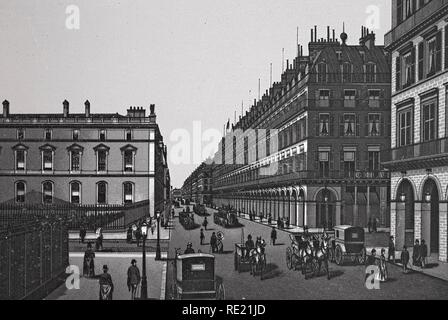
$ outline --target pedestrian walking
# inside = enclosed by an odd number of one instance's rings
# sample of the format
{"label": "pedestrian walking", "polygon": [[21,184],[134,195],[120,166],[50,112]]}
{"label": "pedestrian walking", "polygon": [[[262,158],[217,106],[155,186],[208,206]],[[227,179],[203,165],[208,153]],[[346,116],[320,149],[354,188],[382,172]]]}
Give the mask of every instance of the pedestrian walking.
{"label": "pedestrian walking", "polygon": [[392,257],[393,264],[394,262],[395,264],[395,251],[394,236],[390,236],[389,238],[388,251],[388,256],[387,260],[390,262]]}
{"label": "pedestrian walking", "polygon": [[272,217],[270,213],[268,216],[268,224],[271,225],[272,221]]}
{"label": "pedestrian walking", "polygon": [[108,272],[108,267],[107,265],[103,265],[103,272],[104,273],[99,276],[99,284],[100,288],[99,295],[99,300],[112,300],[112,298],[114,287],[111,275]]}
{"label": "pedestrian walking", "polygon": [[131,293],[131,300],[135,300],[135,295],[137,291],[137,288],[140,283],[141,279],[140,272],[139,268],[136,265],[136,260],[132,258],[131,265],[128,269],[127,274],[127,283],[128,289]]}
{"label": "pedestrian walking", "polygon": [[424,268],[426,267],[427,261],[428,252],[428,248],[424,239],[423,240],[422,238],[420,247],[421,259],[421,267]]}
{"label": "pedestrian walking", "polygon": [[102,251],[103,249],[103,238],[102,227],[98,228],[96,232],[97,236],[96,243],[96,251]]}
{"label": "pedestrian walking", "polygon": [[274,247],[275,245],[275,244],[277,237],[277,233],[275,228],[273,227],[272,226],[271,235],[271,243]]}
{"label": "pedestrian walking", "polygon": [[137,247],[140,247],[140,241],[142,237],[141,228],[139,227],[138,226],[136,232],[135,230],[135,234],[137,245]]}
{"label": "pedestrian walking", "polygon": [[383,247],[381,250],[381,255],[379,259],[379,279],[382,283],[383,282],[387,281],[388,277],[387,265],[386,263],[385,250]]}
{"label": "pedestrian walking", "polygon": [[372,221],[371,217],[369,217],[367,226],[368,228],[368,233],[371,233],[372,225]]}
{"label": "pedestrian walking", "polygon": [[408,265],[410,258],[409,251],[407,250],[407,246],[403,246],[403,251],[401,253],[401,262],[403,266],[403,273],[408,273]]}
{"label": "pedestrian walking", "polygon": [[200,230],[200,245],[203,245],[204,243],[203,244],[205,237],[202,227]]}
{"label": "pedestrian walking", "polygon": [[95,270],[94,263],[95,253],[92,248],[92,244],[89,242],[87,245],[87,249],[85,252],[83,262],[83,276],[89,278],[93,278],[95,275]]}
{"label": "pedestrian walking", "polygon": [[85,226],[83,225],[81,225],[79,234],[80,240],[80,241],[83,245],[85,240],[86,235],[86,231],[87,233]]}
{"label": "pedestrian walking", "polygon": [[418,238],[417,240],[416,238],[413,250],[413,252],[412,256],[413,262],[412,262],[414,266],[421,266],[421,261],[420,263],[421,258],[420,245]]}
{"label": "pedestrian walking", "polygon": [[377,231],[377,219],[375,218],[373,218],[372,225],[373,232],[376,233]]}
{"label": "pedestrian walking", "polygon": [[213,232],[210,239],[210,244],[212,252],[213,253],[215,253],[217,244],[217,237],[215,233],[216,232]]}
{"label": "pedestrian walking", "polygon": [[205,230],[207,230],[208,220],[207,222],[207,217],[204,217],[204,220],[202,225],[203,225]]}

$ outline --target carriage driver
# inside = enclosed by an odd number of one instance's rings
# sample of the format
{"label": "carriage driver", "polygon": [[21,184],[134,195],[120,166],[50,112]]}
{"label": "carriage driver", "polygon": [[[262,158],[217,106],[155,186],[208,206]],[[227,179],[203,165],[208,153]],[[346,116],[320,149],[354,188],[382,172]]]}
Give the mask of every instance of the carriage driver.
{"label": "carriage driver", "polygon": [[247,238],[247,241],[245,243],[246,252],[246,256],[249,256],[250,251],[255,248],[255,245],[253,239],[252,241],[252,236],[249,234]]}
{"label": "carriage driver", "polygon": [[192,244],[190,241],[187,245],[187,247],[185,251],[184,250],[184,254],[190,254],[195,253],[194,249],[192,248]]}

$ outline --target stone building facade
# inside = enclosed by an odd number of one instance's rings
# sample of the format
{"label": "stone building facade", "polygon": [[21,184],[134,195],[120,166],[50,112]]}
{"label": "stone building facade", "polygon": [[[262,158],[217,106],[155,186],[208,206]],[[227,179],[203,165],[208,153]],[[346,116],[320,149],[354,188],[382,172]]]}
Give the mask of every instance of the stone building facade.
{"label": "stone building facade", "polygon": [[272,86],[231,129],[222,140],[215,158],[216,167],[214,171],[214,200],[217,205],[230,205],[241,211],[288,219],[292,225],[332,229],[334,225],[347,224],[365,226],[369,219],[377,219],[381,225],[388,226],[388,198],[390,183],[388,172],[383,169],[382,163],[387,160],[390,144],[390,62],[383,46],[375,45],[375,35],[363,27],[359,44],[351,45],[347,44],[348,36],[344,31],[339,42],[327,27],[327,37],[318,39],[316,27],[311,33],[307,57],[303,53],[303,49],[299,44],[298,55],[290,65],[288,60],[280,82],[275,82]]}
{"label": "stone building facade", "polygon": [[431,253],[438,256],[441,261],[447,261],[447,210],[448,158],[446,154],[448,150],[448,118],[446,114],[446,103],[448,80],[448,1],[438,0],[412,1],[392,0],[392,28],[385,36],[386,49],[392,54],[392,94],[391,117],[392,121],[391,142],[391,161],[386,164],[391,172],[391,233],[396,239],[396,245],[400,248],[404,245],[412,246],[415,240],[425,240]]}
{"label": "stone building facade", "polygon": [[183,199],[187,199],[196,203],[201,204],[212,205],[213,201],[213,191],[212,186],[214,165],[210,163],[203,162],[191,173],[189,177],[185,180],[181,189]]}
{"label": "stone building facade", "polygon": [[153,215],[156,210],[164,210],[170,198],[170,177],[167,162],[167,150],[157,123],[153,104],[148,115],[143,107],[132,107],[127,110],[127,116],[116,113],[91,113],[89,100],[85,102],[83,113],[70,113],[68,100],[63,102],[63,112],[59,114],[31,114],[11,113],[9,101],[5,100],[3,104],[3,112],[0,119],[0,202],[9,202],[24,203],[30,201],[27,196],[31,192],[41,194],[42,203],[52,203],[60,200],[76,204],[96,204],[103,205],[136,203],[149,200],[149,213]]}

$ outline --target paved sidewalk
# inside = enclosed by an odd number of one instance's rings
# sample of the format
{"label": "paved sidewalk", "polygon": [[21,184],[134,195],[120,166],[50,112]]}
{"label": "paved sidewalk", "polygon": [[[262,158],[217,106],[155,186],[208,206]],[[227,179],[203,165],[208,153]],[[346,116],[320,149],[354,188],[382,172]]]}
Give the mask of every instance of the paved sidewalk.
{"label": "paved sidewalk", "polygon": [[[127,236],[127,231],[115,232],[111,232],[103,231],[104,240],[126,240]],[[170,239],[170,228],[165,228],[161,226],[160,229],[160,239]],[[94,241],[97,237],[96,232],[87,232],[85,240],[88,241]],[[69,240],[79,240],[79,231],[74,232],[69,232]],[[147,237],[147,240],[157,239],[157,227],[152,235],[150,231]]]}
{"label": "paved sidewalk", "polygon": [[[95,265],[95,275],[102,273],[102,265],[107,264],[114,283],[114,287],[113,300],[130,300],[130,293],[127,287],[127,269],[130,265],[131,258],[136,260],[141,273],[142,271],[142,253],[97,253],[94,261]],[[68,289],[65,283],[63,284],[44,299],[46,300],[98,300],[99,292],[98,278],[86,278],[80,275],[79,289]],[[148,297],[155,300],[164,299],[165,294],[166,260],[156,261],[154,253],[149,253],[146,260],[147,267]],[[82,274],[83,256],[83,252],[72,252],[69,257],[70,265],[77,266]],[[162,259],[166,259],[166,253],[162,253]]]}

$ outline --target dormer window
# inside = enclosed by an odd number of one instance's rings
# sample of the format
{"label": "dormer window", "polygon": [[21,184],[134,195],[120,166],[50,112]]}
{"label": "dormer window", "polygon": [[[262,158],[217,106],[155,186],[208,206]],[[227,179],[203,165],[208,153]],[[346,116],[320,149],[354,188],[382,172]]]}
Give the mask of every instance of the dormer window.
{"label": "dormer window", "polygon": [[369,63],[365,65],[365,78],[367,83],[372,83],[376,82],[376,64],[372,63]]}
{"label": "dormer window", "polygon": [[18,140],[22,140],[25,139],[25,130],[23,129],[17,129],[17,138]]}
{"label": "dormer window", "polygon": [[72,139],[75,141],[79,140],[80,131],[76,129],[72,131]]}
{"label": "dormer window", "polygon": [[323,83],[327,82],[327,65],[324,63],[319,63],[317,66],[317,82]]}
{"label": "dormer window", "polygon": [[44,134],[44,139],[47,140],[47,141],[52,140],[52,130],[50,129],[45,129]]}
{"label": "dormer window", "polygon": [[343,63],[341,69],[342,67],[342,80],[344,83],[348,83],[352,81],[352,66],[350,63],[346,62],[347,63]]}
{"label": "dormer window", "polygon": [[106,139],[106,130],[102,129],[99,131],[99,140],[101,141],[105,141]]}

